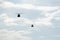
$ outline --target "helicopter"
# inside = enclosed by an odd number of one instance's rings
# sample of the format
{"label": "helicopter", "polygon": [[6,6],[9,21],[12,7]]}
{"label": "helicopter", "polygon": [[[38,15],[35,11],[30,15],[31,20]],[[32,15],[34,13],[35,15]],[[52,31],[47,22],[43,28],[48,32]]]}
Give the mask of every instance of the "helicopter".
{"label": "helicopter", "polygon": [[21,17],[19,13],[17,16],[17,17]]}
{"label": "helicopter", "polygon": [[17,17],[21,17],[21,15],[19,15],[24,13],[19,13],[18,12]]}
{"label": "helicopter", "polygon": [[32,27],[34,27],[33,23],[31,26]]}

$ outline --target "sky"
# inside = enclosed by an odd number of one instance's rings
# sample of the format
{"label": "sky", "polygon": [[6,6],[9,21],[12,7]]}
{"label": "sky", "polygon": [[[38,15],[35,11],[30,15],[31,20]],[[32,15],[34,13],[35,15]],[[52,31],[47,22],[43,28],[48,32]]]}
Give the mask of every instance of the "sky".
{"label": "sky", "polygon": [[[60,0],[0,0],[0,40],[60,40]],[[17,17],[18,12],[19,13],[22,13],[20,14],[21,16],[22,17]],[[31,24],[35,25],[33,26],[35,27],[31,27]]]}

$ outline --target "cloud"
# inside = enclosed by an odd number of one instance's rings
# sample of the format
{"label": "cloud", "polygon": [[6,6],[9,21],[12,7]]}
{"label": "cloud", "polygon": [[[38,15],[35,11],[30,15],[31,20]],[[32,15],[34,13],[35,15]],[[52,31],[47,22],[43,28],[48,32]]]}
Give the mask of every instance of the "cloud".
{"label": "cloud", "polygon": [[18,31],[12,30],[13,31],[6,30],[2,29],[4,30],[0,30],[0,40],[30,40],[32,39],[28,36],[30,33],[31,32],[20,30],[22,31]]}
{"label": "cloud", "polygon": [[60,8],[56,13],[55,11],[56,14],[54,18],[56,20],[60,20]]}
{"label": "cloud", "polygon": [[22,25],[31,24],[33,22],[31,20],[24,18],[19,17],[21,18],[16,17],[18,18],[13,18],[9,17],[6,13],[4,13],[0,15],[1,20],[3,20],[3,21],[7,26],[11,26]]}
{"label": "cloud", "polygon": [[44,18],[40,19],[37,19],[35,23],[37,25],[39,25],[44,26],[42,25],[49,26],[53,24],[47,19],[49,18]]}
{"label": "cloud", "polygon": [[[43,14],[46,17],[43,17],[43,18],[37,18],[36,22],[35,23],[36,25],[47,25],[48,27],[49,25],[52,26],[54,24],[51,22],[54,18],[55,20],[60,20],[59,12],[60,13],[60,9],[57,9],[56,11],[52,12],[51,14],[50,12],[47,11],[47,12],[45,12]],[[59,16],[59,17],[58,16]],[[58,18],[57,18],[58,17]]]}
{"label": "cloud", "polygon": [[14,19],[7,16],[7,14],[3,13],[5,14],[1,14],[0,17],[6,25],[16,25],[18,24],[14,23],[15,20]]}
{"label": "cloud", "polygon": [[16,9],[22,8],[26,9],[30,10],[28,9],[34,10],[38,10],[42,11],[41,14],[45,16],[42,18],[38,17],[37,19],[33,20],[31,20],[27,18],[20,18],[22,17],[18,18],[12,18],[10,17],[6,14],[4,14],[0,15],[1,19],[2,17],[5,24],[6,22],[6,25],[11,26],[12,24],[12,26],[16,25],[14,26],[22,24],[21,25],[31,24],[40,25],[49,25],[47,26],[52,25],[52,22],[51,21],[57,13],[57,12],[60,8],[59,6],[54,6],[56,7],[52,6],[37,6],[30,4],[15,4],[11,2],[5,1],[3,3],[2,1],[1,7],[6,8],[18,8]]}
{"label": "cloud", "polygon": [[[19,25],[22,26],[26,26],[28,24],[35,24],[36,26],[40,25],[39,26],[45,25],[46,26],[52,26],[53,25],[51,21],[53,19],[59,19],[54,16],[58,16],[59,15],[59,11],[60,9],[55,10],[57,11],[51,13],[47,11],[48,12],[41,13],[46,17],[41,18],[37,17],[39,18],[31,20],[27,18],[21,18],[23,17],[17,18],[19,17],[14,18],[7,15],[9,14],[5,13],[4,13],[0,15],[0,19],[3,20],[4,23],[8,26],[15,26]],[[58,14],[57,15],[57,13],[58,13]]]}
{"label": "cloud", "polygon": [[0,15],[0,19],[3,20],[4,23],[8,26],[17,26],[15,25],[26,26],[24,25],[29,24],[42,25],[47,25],[45,26],[49,25],[48,26],[53,24],[50,22],[52,18],[50,18],[54,16],[53,15],[48,17],[40,18],[34,20],[30,20],[27,18],[20,18],[22,17],[18,18],[12,18],[10,17],[5,13]]}
{"label": "cloud", "polygon": [[[42,15],[46,16],[42,18],[39,17],[36,19],[31,20],[27,18],[20,18],[22,17],[18,18],[17,17],[15,18],[10,17],[5,13],[1,14],[0,17],[2,20],[3,18],[3,21],[6,25],[11,26],[21,25],[22,27],[22,25],[25,26],[27,25],[25,24],[33,24],[41,26],[43,25],[48,26],[52,26],[53,25],[51,21],[53,19],[59,19],[55,17],[58,16],[60,11],[60,9],[54,9],[57,11],[52,10],[55,12],[48,11],[44,11],[43,10]],[[50,14],[50,12],[51,12],[51,13]]]}
{"label": "cloud", "polygon": [[34,10],[40,10],[47,11],[51,11],[56,9],[60,7],[58,6],[54,6],[56,7],[52,6],[53,7],[49,6],[38,6],[31,4],[27,3],[29,4],[26,3],[22,4],[16,4],[11,2],[5,1],[1,3],[0,6],[0,7],[7,8],[15,8],[20,9],[21,8]]}
{"label": "cloud", "polygon": [[14,0],[16,1],[10,0],[3,0],[5,1],[9,1],[15,3],[22,3],[20,4],[25,3],[23,4],[27,3],[28,5],[28,3],[36,5],[45,6],[59,6],[60,2],[60,0]]}

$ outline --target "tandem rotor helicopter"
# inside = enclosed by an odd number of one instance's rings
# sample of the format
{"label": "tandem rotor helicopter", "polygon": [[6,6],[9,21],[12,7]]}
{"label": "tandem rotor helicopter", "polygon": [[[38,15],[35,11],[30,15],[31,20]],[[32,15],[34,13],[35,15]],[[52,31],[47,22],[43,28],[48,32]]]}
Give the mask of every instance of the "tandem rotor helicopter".
{"label": "tandem rotor helicopter", "polygon": [[[21,17],[21,15],[20,14],[22,13],[19,13],[18,12],[17,17]],[[32,25],[31,23],[31,27],[34,27],[33,23]]]}

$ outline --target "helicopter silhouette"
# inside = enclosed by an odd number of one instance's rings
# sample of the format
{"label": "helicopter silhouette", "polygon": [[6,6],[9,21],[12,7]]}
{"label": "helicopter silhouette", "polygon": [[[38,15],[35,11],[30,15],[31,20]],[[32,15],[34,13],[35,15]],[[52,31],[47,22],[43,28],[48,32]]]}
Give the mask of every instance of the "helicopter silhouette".
{"label": "helicopter silhouette", "polygon": [[21,15],[19,15],[24,13],[19,13],[18,12],[17,17],[21,17]]}
{"label": "helicopter silhouette", "polygon": [[21,17],[20,13],[19,15],[18,13],[17,17]]}
{"label": "helicopter silhouette", "polygon": [[34,27],[33,23],[31,26],[32,27]]}

